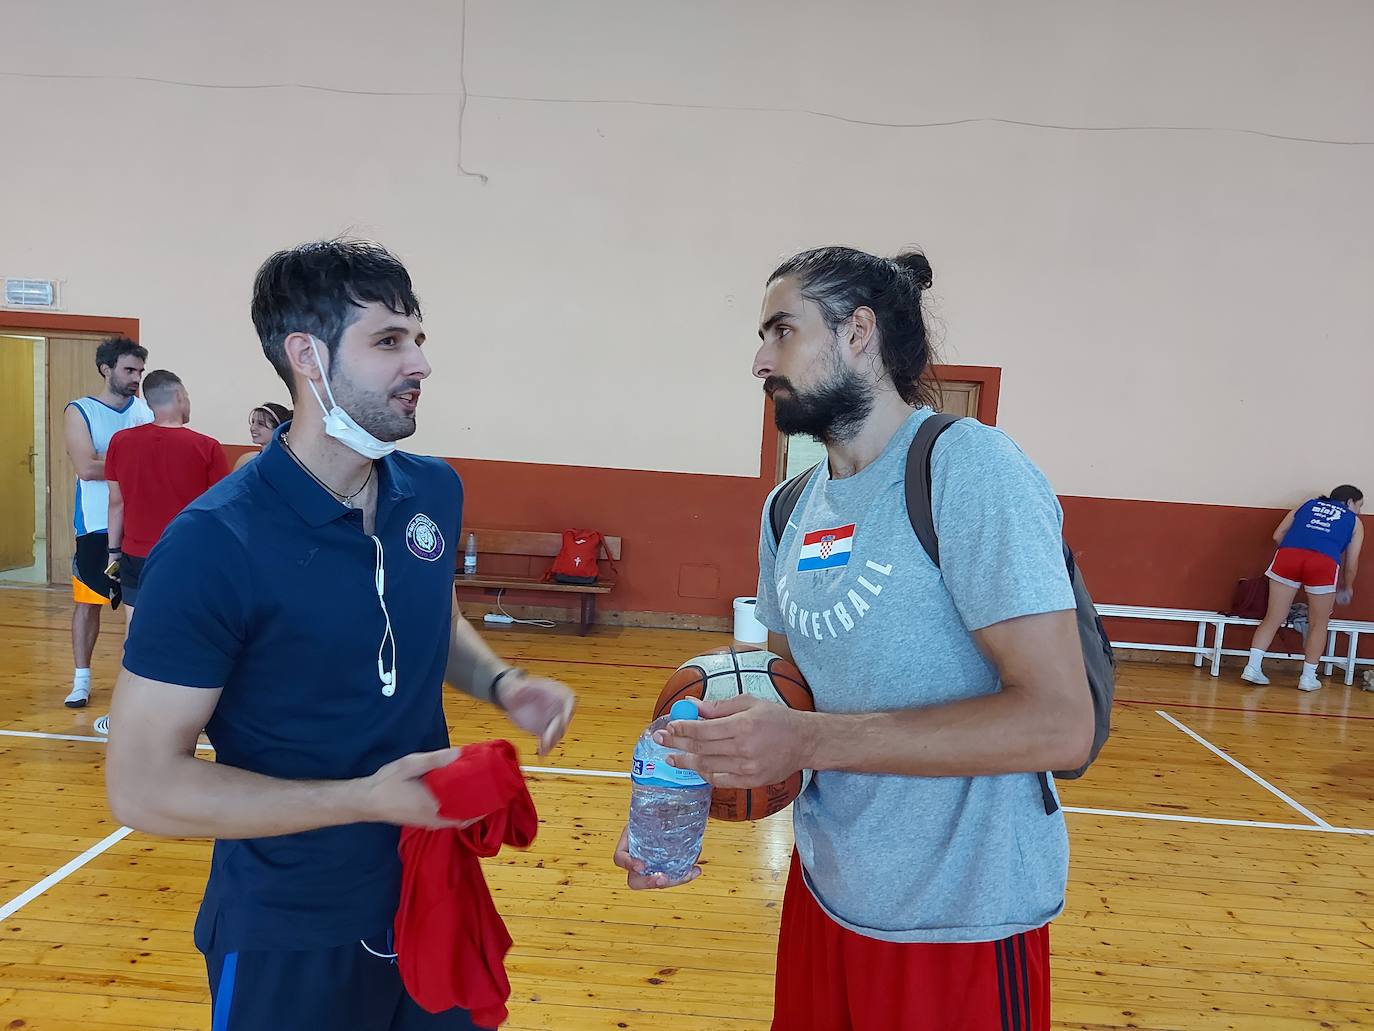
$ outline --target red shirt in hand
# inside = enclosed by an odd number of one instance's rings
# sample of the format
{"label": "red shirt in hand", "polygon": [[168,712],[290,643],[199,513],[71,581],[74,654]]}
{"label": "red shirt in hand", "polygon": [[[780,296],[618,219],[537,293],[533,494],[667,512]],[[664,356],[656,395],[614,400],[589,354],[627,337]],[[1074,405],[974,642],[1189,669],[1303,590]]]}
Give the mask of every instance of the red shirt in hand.
{"label": "red shirt in hand", "polygon": [[403,866],[401,898],[395,922],[395,943],[402,980],[411,998],[426,1011],[436,1014],[458,1006],[469,1011],[478,1026],[497,1028],[508,1016],[505,1003],[511,992],[503,961],[512,941],[487,889],[479,858],[495,856],[503,845],[527,848],[537,833],[538,817],[521,773],[516,749],[508,741],[499,740],[464,746],[457,760],[423,777],[426,785],[439,801],[439,815],[452,820],[482,819],[463,830],[403,828],[400,845]]}

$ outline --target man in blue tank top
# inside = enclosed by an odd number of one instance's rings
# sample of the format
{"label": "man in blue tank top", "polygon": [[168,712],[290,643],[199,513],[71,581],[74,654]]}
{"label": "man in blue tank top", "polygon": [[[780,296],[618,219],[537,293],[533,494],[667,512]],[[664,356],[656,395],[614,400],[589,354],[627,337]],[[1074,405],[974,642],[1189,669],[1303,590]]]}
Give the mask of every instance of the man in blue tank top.
{"label": "man in blue tank top", "polygon": [[1329,494],[1309,500],[1287,515],[1273,534],[1279,548],[1266,574],[1271,582],[1267,615],[1256,631],[1242,679],[1259,687],[1270,683],[1261,668],[1263,658],[1279,627],[1284,623],[1299,588],[1307,592],[1310,625],[1305,640],[1305,664],[1297,687],[1303,691],[1316,691],[1323,685],[1315,673],[1325,645],[1329,620],[1336,603],[1347,604],[1351,601],[1364,532],[1359,517],[1363,504],[1363,493],[1353,485],[1340,485]]}

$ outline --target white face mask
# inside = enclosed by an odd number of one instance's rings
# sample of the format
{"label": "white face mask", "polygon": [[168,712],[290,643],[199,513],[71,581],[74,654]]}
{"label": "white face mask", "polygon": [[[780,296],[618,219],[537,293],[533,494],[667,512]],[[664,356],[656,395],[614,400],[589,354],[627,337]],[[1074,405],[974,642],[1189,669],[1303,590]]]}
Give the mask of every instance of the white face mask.
{"label": "white face mask", "polygon": [[[308,384],[324,414],[324,428],[327,435],[337,440],[361,456],[373,460],[379,459],[395,451],[396,443],[381,441],[362,427],[345,411],[337,404],[326,376],[322,375],[322,381],[331,406],[327,408],[312,380]],[[323,371],[318,342],[313,335],[309,338],[319,368]]]}

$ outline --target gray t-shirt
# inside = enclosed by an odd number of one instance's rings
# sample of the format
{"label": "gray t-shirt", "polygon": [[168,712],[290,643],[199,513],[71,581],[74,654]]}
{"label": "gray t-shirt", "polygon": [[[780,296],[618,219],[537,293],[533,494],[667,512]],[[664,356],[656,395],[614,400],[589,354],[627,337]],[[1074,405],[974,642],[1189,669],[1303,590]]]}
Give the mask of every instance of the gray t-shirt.
{"label": "gray t-shirt", "polygon": [[[970,632],[1013,618],[1076,607],[1062,552],[1062,511],[1046,479],[1004,433],[971,420],[960,421],[940,436],[932,456],[932,509],[940,543],[941,569],[932,565],[911,528],[905,504],[905,460],[917,427],[932,411],[916,409],[875,462],[851,477],[833,481],[824,462],[812,476],[775,550],[766,504],[761,535],[757,617],[772,631],[784,634],[821,712],[854,713],[920,708],[998,692],[998,671],[977,647]],[[1036,774],[934,778],[819,771],[793,807],[796,838],[808,885],[823,908],[839,923],[870,938],[907,942],[994,941],[1042,926],[1063,911],[1069,847],[1062,812],[1046,815]]]}

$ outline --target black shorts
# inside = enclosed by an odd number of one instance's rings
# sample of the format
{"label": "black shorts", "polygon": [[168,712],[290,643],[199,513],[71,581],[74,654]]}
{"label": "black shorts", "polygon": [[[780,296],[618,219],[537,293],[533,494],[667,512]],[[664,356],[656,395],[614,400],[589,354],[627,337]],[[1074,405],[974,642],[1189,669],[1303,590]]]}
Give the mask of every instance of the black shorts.
{"label": "black shorts", "polygon": [[125,554],[119,559],[119,586],[123,603],[130,606],[136,606],[143,567],[147,558]]}
{"label": "black shorts", "polygon": [[454,1009],[438,1014],[427,1013],[407,995],[389,945],[390,935],[385,931],[366,940],[338,947],[304,951],[260,950],[205,955],[212,997],[212,1031],[250,1031],[310,1029],[360,1031],[479,1031],[465,1010]]}
{"label": "black shorts", "polygon": [[76,547],[72,565],[74,600],[79,603],[95,605],[109,604],[116,585],[105,573],[110,560],[108,552],[108,534],[105,530],[76,536]]}

